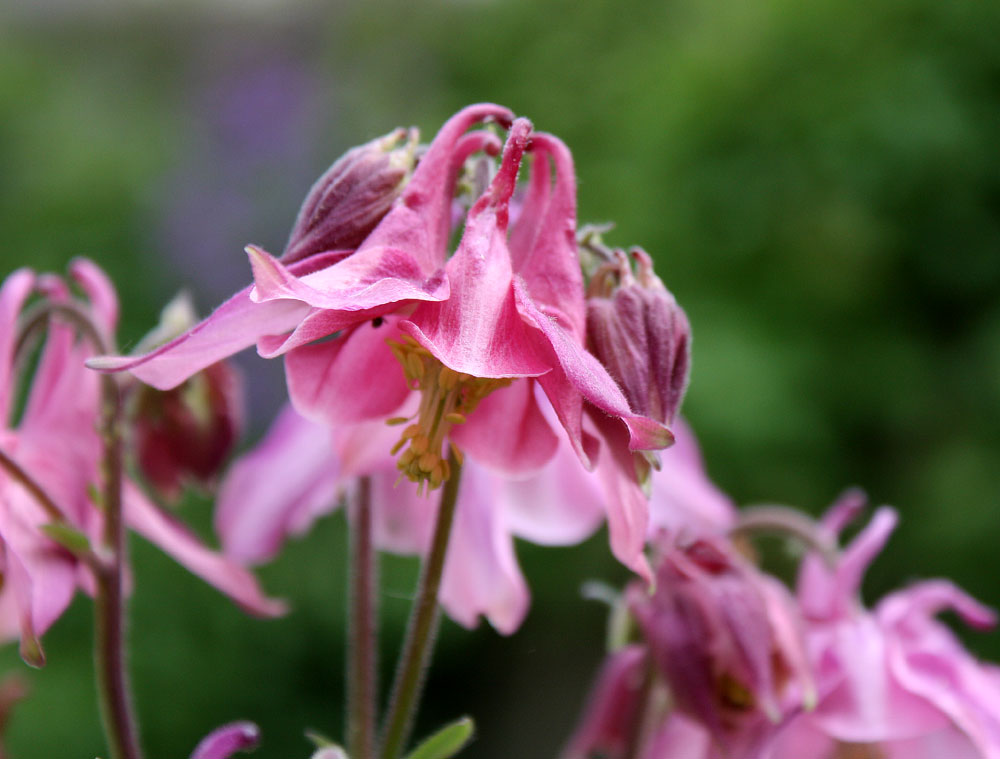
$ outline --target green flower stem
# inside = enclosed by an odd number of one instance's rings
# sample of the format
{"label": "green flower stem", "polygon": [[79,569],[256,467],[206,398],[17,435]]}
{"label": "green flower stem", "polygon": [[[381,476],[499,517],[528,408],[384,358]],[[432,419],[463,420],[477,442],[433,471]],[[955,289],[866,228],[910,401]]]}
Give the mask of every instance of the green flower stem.
{"label": "green flower stem", "polygon": [[366,476],[360,479],[357,497],[351,505],[350,523],[351,543],[351,588],[349,622],[348,675],[347,691],[348,717],[347,743],[349,755],[354,759],[375,759],[375,730],[377,695],[376,688],[377,613],[375,599],[377,579],[376,557],[372,541],[371,478]]}
{"label": "green flower stem", "polygon": [[449,459],[452,475],[444,484],[430,550],[423,565],[418,588],[396,674],[389,709],[383,733],[381,759],[398,759],[404,749],[418,708],[424,677],[431,655],[439,612],[437,598],[457,502],[461,465],[452,450]]}

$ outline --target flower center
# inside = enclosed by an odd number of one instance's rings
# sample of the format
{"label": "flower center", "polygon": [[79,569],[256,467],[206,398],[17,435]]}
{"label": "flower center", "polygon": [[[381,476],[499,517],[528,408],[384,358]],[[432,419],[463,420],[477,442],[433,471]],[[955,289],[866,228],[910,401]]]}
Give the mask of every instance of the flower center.
{"label": "flower center", "polygon": [[[483,398],[496,389],[510,384],[511,379],[479,378],[455,371],[444,365],[410,336],[404,335],[401,342],[387,341],[393,353],[402,366],[409,386],[421,393],[420,407],[415,417],[399,417],[388,420],[389,425],[410,422],[391,451],[394,455],[401,451],[396,467],[410,480],[418,483],[418,492],[435,490],[451,477],[451,468],[444,446],[446,437],[453,425],[465,423],[467,416],[473,412]],[[450,441],[450,448],[460,463],[463,454],[454,443]]]}

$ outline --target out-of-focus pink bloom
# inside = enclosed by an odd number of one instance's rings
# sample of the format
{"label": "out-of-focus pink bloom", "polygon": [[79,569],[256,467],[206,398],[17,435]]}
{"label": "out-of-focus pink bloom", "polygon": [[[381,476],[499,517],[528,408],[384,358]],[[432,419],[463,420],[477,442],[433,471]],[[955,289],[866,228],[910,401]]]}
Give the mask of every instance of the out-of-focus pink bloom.
{"label": "out-of-focus pink bloom", "polygon": [[[929,759],[933,757],[992,759],[1000,758],[1000,668],[977,661],[935,616],[943,610],[954,610],[963,621],[979,629],[993,626],[996,614],[945,580],[923,581],[883,598],[871,612],[862,607],[859,594],[865,569],[881,550],[896,525],[896,513],[883,507],[844,551],[835,569],[828,568],[811,556],[802,567],[799,589],[800,604],[807,618],[810,655],[817,676],[820,696],[816,709],[794,720],[769,755],[771,759],[824,759],[831,757],[873,756],[888,759]],[[858,513],[859,501],[835,505],[824,521],[835,535]]]}
{"label": "out-of-focus pink bloom", "polygon": [[[98,543],[103,521],[102,511],[92,501],[91,493],[99,488],[99,460],[102,448],[96,431],[99,403],[99,377],[84,367],[84,360],[95,348],[56,318],[51,324],[23,413],[15,425],[12,395],[16,384],[15,347],[17,318],[29,296],[36,290],[57,301],[70,297],[69,289],[64,281],[51,275],[39,277],[25,269],[8,276],[0,289],[0,409],[5,414],[0,443],[5,453],[30,475],[62,509],[67,524]],[[41,529],[53,520],[20,484],[0,469],[0,536],[5,583],[0,596],[0,638],[20,637],[23,657],[39,665],[43,660],[38,638],[66,608],[77,586],[93,588],[89,572],[69,552],[44,535]],[[173,519],[161,512],[128,480],[123,487],[124,521],[254,614],[279,614],[281,605],[264,597],[252,576],[244,568],[210,550]],[[117,299],[108,279],[92,262],[77,259],[70,267],[71,280],[86,294],[97,325],[107,334],[113,334],[117,315]]]}
{"label": "out-of-focus pink bloom", "polygon": [[[334,509],[344,491],[350,492],[358,476],[371,475],[376,546],[400,554],[423,554],[429,547],[438,503],[419,495],[415,483],[400,478],[389,449],[397,434],[380,420],[333,428],[307,420],[288,406],[258,446],[234,463],[221,486],[215,524],[227,556],[242,562],[255,563],[272,558],[289,534],[304,532],[315,518]],[[528,608],[529,592],[515,557],[514,536],[549,545],[576,544],[597,529],[605,510],[598,484],[582,470],[568,443],[563,443],[552,460],[537,474],[517,480],[501,475],[468,458],[460,479],[458,505],[440,591],[440,601],[452,619],[471,628],[483,614],[500,633],[511,633],[519,626]]]}
{"label": "out-of-focus pink bloom", "polygon": [[[493,104],[466,107],[444,125],[421,159],[405,189],[384,218],[354,251],[324,251],[286,265],[253,246],[248,248],[256,282],[185,335],[144,357],[103,359],[90,365],[106,370],[128,370],[152,385],[166,389],[222,357],[256,342],[262,356],[284,355],[291,399],[302,415],[334,425],[389,416],[418,388],[424,401],[402,437],[399,467],[409,477],[432,489],[448,478],[447,447],[450,443],[495,469],[522,476],[538,470],[555,455],[558,438],[540,411],[530,386],[537,382],[544,390],[576,454],[589,467],[597,454],[597,439],[583,428],[584,401],[615,425],[616,435],[606,436],[607,445],[622,448],[604,457],[631,457],[630,451],[663,448],[673,439],[662,423],[631,409],[625,395],[598,360],[586,350],[584,293],[575,240],[575,179],[569,150],[554,137],[532,132],[530,123]],[[475,151],[497,152],[499,143],[491,132],[465,130],[489,118],[511,129],[496,178],[468,212],[458,250],[448,259],[452,200],[460,167]],[[627,565],[648,576],[649,570],[641,549],[647,521],[645,501],[613,498],[610,525],[612,551]],[[532,173],[517,221],[510,231],[509,205],[524,152],[533,153]],[[338,339],[316,342],[339,331]]]}
{"label": "out-of-focus pink bloom", "polygon": [[228,759],[238,752],[254,750],[260,742],[260,731],[255,723],[244,721],[239,721],[219,727],[204,738],[192,752],[190,759]]}
{"label": "out-of-focus pink bloom", "polygon": [[629,602],[657,668],[665,680],[677,709],[709,730],[714,745],[733,755],[757,757],[777,724],[812,698],[812,683],[807,667],[800,621],[790,595],[778,581],[765,575],[742,558],[721,538],[700,538],[684,544],[663,540],[657,565],[656,588],[652,597],[637,585],[629,589]]}
{"label": "out-of-focus pink bloom", "polygon": [[[148,482],[169,500],[177,499],[186,481],[208,486],[219,472],[234,446],[243,426],[243,390],[241,377],[232,365],[223,361],[210,365],[171,390],[161,391],[144,384],[133,388],[129,405],[132,439],[139,468]],[[143,341],[163,342],[184,331],[197,321],[187,296],[181,295],[165,308],[159,328]]]}

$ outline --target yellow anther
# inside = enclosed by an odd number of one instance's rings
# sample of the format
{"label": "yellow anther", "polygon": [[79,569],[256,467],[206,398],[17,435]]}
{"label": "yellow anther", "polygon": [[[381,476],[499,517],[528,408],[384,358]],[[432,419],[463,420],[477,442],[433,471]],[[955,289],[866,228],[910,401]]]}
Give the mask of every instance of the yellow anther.
{"label": "yellow anther", "polygon": [[397,426],[405,423],[409,421],[411,417],[392,417],[386,421],[386,424],[390,426]]}
{"label": "yellow anther", "polygon": [[439,385],[443,391],[452,391],[458,383],[458,374],[446,366],[442,366],[439,375]]}
{"label": "yellow anther", "polygon": [[405,471],[417,456],[409,447],[400,457],[397,466]]}
{"label": "yellow anther", "polygon": [[406,438],[402,438],[396,442],[390,451],[391,455],[395,455],[403,446],[406,442]]}
{"label": "yellow anther", "polygon": [[452,453],[459,465],[462,465],[464,461],[464,454],[458,446],[454,442],[450,442],[450,448]]}
{"label": "yellow anther", "polygon": [[445,469],[444,464],[447,462],[441,461],[439,462],[430,473],[430,483],[431,489],[435,489],[441,485],[445,478],[444,477]]}
{"label": "yellow anther", "polygon": [[404,440],[413,438],[419,434],[422,428],[417,424],[411,424],[403,431],[402,437]]}
{"label": "yellow anther", "polygon": [[408,374],[413,378],[420,379],[424,376],[425,368],[424,364],[420,357],[413,353],[408,353],[406,357],[406,366]]}
{"label": "yellow anther", "polygon": [[452,474],[451,470],[450,461],[446,459],[441,459],[442,473],[442,479],[446,480],[450,479]]}
{"label": "yellow anther", "polygon": [[463,424],[467,421],[466,417],[462,414],[456,412],[452,412],[445,415],[445,420],[453,424]]}
{"label": "yellow anther", "polygon": [[415,454],[420,455],[424,454],[428,450],[429,444],[428,438],[424,435],[418,434],[411,440],[410,448]]}
{"label": "yellow anther", "polygon": [[430,473],[441,460],[438,455],[431,451],[427,451],[421,455],[418,462],[420,469],[426,472]]}

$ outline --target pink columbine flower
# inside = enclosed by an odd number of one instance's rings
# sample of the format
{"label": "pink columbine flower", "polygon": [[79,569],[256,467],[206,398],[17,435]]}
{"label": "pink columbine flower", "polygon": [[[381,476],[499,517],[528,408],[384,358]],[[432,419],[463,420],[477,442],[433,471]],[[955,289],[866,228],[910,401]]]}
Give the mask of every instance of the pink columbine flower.
{"label": "pink columbine flower", "polygon": [[[39,277],[25,268],[10,275],[0,287],[0,405],[5,424],[0,429],[0,447],[60,505],[68,525],[97,543],[103,516],[90,495],[99,484],[100,443],[96,430],[99,400],[98,376],[84,367],[84,359],[94,353],[94,348],[67,325],[56,320],[51,323],[23,413],[15,421],[13,397],[17,385],[16,324],[26,302],[35,291],[54,299],[69,299],[70,289],[62,279],[49,275]],[[93,583],[86,568],[42,531],[52,518],[21,485],[0,469],[0,539],[5,582],[0,595],[0,637],[20,637],[22,654],[30,663],[43,663],[39,637],[67,607],[77,586],[89,591]],[[254,578],[245,569],[205,547],[179,523],[156,508],[133,483],[126,481],[122,492],[125,522],[253,613],[268,615],[279,613],[283,606],[263,596]],[[109,281],[93,263],[80,259],[71,263],[70,278],[86,295],[96,323],[109,335],[114,331],[118,309],[117,299]]]}
{"label": "pink columbine flower", "polygon": [[[861,605],[859,593],[865,569],[881,550],[898,521],[893,509],[879,509],[868,526],[846,547],[836,567],[831,570],[812,557],[801,568],[799,599],[806,618],[811,659],[817,675],[820,697],[815,709],[792,722],[775,746],[768,759],[847,759],[851,757],[876,757],[880,759],[997,759],[1000,755],[1000,668],[977,661],[935,615],[949,609],[976,629],[994,626],[996,614],[945,580],[923,581],[883,598],[871,612]],[[860,501],[838,503],[823,520],[834,536],[857,514]]]}
{"label": "pink columbine flower", "polygon": [[[422,400],[399,441],[399,468],[407,477],[431,489],[449,477],[448,446],[453,446],[495,469],[522,476],[538,470],[554,456],[559,439],[539,409],[532,386],[542,387],[577,456],[590,467],[597,455],[597,438],[583,429],[584,402],[623,425],[607,446],[620,449],[601,457],[631,458],[631,451],[661,449],[673,440],[668,428],[632,409],[618,384],[585,346],[584,292],[575,239],[575,179],[569,150],[555,137],[534,132],[529,122],[498,106],[485,104],[467,107],[449,120],[431,143],[398,200],[355,251],[323,251],[286,265],[252,245],[248,250],[256,282],[182,337],[143,357],[103,359],[90,365],[106,370],[126,369],[158,388],[168,388],[220,358],[257,341],[262,356],[284,355],[291,400],[303,415],[332,425],[388,417],[417,389]],[[448,258],[452,201],[459,169],[477,151],[497,152],[499,142],[491,132],[467,128],[488,119],[511,127],[497,175],[466,215],[462,237],[455,254]],[[647,521],[645,502],[615,498],[611,502],[610,536],[613,551],[626,565],[649,577],[649,568],[641,549]],[[534,155],[531,176],[518,218],[510,231],[510,202],[525,151]],[[340,331],[339,339],[315,342]]]}

